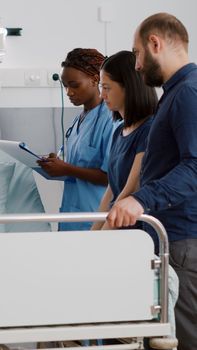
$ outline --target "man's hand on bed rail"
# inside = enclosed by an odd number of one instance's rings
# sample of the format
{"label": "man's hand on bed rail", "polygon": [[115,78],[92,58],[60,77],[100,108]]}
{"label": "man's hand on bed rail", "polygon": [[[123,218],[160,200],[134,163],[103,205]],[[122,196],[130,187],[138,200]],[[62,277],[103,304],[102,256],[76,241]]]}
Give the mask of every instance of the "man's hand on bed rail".
{"label": "man's hand on bed rail", "polygon": [[144,209],[141,205],[134,197],[130,196],[129,196],[115,203],[111,210],[110,211],[107,217],[107,221],[111,228],[117,228],[129,226],[135,224],[137,219],[144,213]]}

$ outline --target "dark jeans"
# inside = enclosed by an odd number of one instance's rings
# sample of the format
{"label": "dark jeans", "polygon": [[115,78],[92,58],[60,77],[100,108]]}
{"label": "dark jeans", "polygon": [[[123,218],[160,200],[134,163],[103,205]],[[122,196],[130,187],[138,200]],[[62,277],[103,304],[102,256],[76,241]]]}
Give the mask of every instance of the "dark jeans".
{"label": "dark jeans", "polygon": [[197,350],[197,239],[187,239],[174,242],[170,242],[170,264],[175,270],[179,278],[179,297],[175,308],[176,330],[176,335],[179,341],[178,350]]}

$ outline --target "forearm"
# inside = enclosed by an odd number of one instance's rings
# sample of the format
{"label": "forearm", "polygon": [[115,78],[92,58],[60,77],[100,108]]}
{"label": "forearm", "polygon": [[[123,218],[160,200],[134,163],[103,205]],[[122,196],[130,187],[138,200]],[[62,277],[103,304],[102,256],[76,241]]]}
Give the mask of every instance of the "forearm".
{"label": "forearm", "polygon": [[78,178],[82,180],[90,182],[97,185],[106,186],[108,183],[107,173],[106,173],[100,169],[89,168],[85,168],[73,165],[74,164],[67,163],[59,159],[55,158],[47,158],[47,161],[38,161],[38,163],[49,175],[54,176],[68,176]]}
{"label": "forearm", "polygon": [[155,180],[150,182],[142,187],[139,191],[133,193],[134,198],[135,198],[142,204],[146,212],[153,211],[164,210],[170,207],[178,205],[188,197],[193,195],[197,190],[197,159],[189,160],[189,159],[183,161],[169,172],[169,173],[160,179]]}
{"label": "forearm", "polygon": [[[108,212],[109,210],[109,206],[113,196],[113,194],[109,185],[108,185],[107,189],[103,196],[102,200],[98,209],[99,212]],[[92,226],[91,229],[94,230],[98,230],[102,229],[103,226],[105,222],[103,221],[99,222],[95,222]]]}
{"label": "forearm", "polygon": [[65,163],[65,174],[66,176],[70,176],[78,178],[82,180],[90,182],[94,184],[103,186],[107,186],[108,182],[107,173],[106,173],[100,169],[88,168],[79,167],[68,163]]}
{"label": "forearm", "polygon": [[137,154],[136,155],[132,166],[126,183],[124,187],[120,193],[116,200],[116,202],[130,195],[139,189],[139,180],[141,165],[142,160],[144,153],[145,152],[141,152]]}
{"label": "forearm", "polygon": [[119,201],[121,199],[125,198],[130,195],[134,192],[138,190],[139,188],[139,179],[135,179],[137,180],[133,182],[133,186],[131,186],[127,184],[125,186],[117,198],[115,202]]}

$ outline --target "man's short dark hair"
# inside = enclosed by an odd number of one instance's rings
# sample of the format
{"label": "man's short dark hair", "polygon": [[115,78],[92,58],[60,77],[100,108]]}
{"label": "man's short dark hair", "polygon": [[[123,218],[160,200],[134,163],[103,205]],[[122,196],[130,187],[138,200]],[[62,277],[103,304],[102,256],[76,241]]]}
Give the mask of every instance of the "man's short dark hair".
{"label": "man's short dark hair", "polygon": [[188,47],[189,40],[188,33],[185,27],[180,20],[179,20],[174,16],[170,14],[166,13],[157,13],[145,19],[141,24],[139,28],[139,35],[141,40],[145,47],[147,43],[149,35],[152,34],[156,34],[161,36],[162,37],[167,38],[172,41],[181,41],[186,48]]}

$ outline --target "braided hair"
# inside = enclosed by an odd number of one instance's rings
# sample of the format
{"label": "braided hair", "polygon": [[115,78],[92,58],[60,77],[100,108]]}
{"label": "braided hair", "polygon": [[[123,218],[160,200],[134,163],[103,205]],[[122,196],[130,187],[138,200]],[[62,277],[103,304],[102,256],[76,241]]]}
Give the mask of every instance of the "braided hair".
{"label": "braided hair", "polygon": [[71,67],[81,71],[90,76],[97,76],[99,77],[100,68],[105,58],[100,52],[95,49],[93,49],[75,48],[74,50],[70,51],[67,55],[66,59],[62,62],[61,66],[64,67]]}

